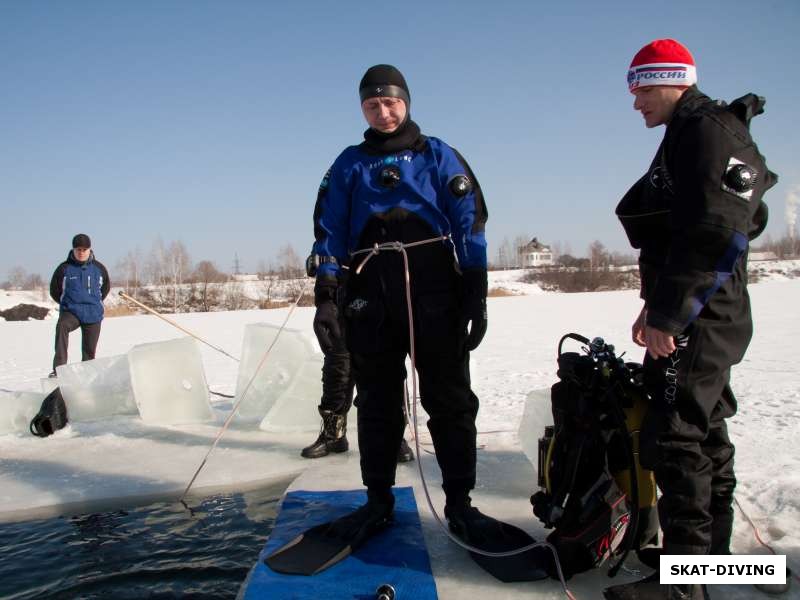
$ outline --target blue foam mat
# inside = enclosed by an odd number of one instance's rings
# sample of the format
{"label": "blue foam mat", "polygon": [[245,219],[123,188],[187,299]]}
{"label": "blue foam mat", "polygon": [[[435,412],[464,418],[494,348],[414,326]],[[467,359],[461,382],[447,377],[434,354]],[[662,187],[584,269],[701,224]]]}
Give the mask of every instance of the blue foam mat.
{"label": "blue foam mat", "polygon": [[374,600],[376,589],[382,584],[388,583],[396,589],[396,599],[434,600],[438,598],[412,487],[393,488],[395,499],[394,524],[368,541],[352,555],[330,568],[314,576],[287,575],[274,572],[264,564],[263,559],[310,527],[333,520],[354,510],[366,502],[366,490],[332,491],[292,491],[284,498],[275,526],[255,566],[249,575],[244,592],[239,596],[244,600],[268,599],[273,600],[297,600],[308,599],[337,600],[343,599]]}

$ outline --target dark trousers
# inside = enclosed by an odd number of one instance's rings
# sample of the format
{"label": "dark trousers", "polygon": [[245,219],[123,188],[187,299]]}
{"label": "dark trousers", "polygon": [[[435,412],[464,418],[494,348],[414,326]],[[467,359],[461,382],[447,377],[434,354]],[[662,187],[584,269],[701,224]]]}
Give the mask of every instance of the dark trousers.
{"label": "dark trousers", "polygon": [[[405,425],[403,409],[403,383],[406,377],[405,361],[410,349],[403,269],[399,256],[381,255],[372,258],[362,274],[355,276],[351,273],[346,309],[347,335],[357,388],[358,435],[363,483],[370,489],[394,485],[398,450]],[[477,398],[470,388],[469,356],[464,347],[466,329],[460,317],[459,277],[453,269],[451,253],[442,255],[438,269],[435,261],[427,262],[425,272],[416,278],[413,267],[411,275],[413,296],[416,365],[419,377],[421,403],[429,417],[428,423],[448,500],[466,495],[475,486]]]}
{"label": "dark trousers", "polygon": [[740,361],[744,351],[741,338],[738,344],[722,345],[725,324],[699,322],[687,329],[687,338],[678,338],[680,347],[668,358],[656,360],[645,357],[645,380],[652,399],[641,430],[641,461],[643,466],[654,470],[655,477],[662,494],[658,502],[658,510],[665,552],[669,554],[728,554],[733,521],[733,495],[736,484],[734,469],[734,447],[729,438],[725,419],[735,414],[737,406],[735,397],[729,385],[730,366]]}
{"label": "dark trousers", "polygon": [[[322,370],[322,395],[319,406],[319,411],[331,411],[336,414],[342,416],[348,413],[353,402],[355,382],[351,367],[351,359],[344,337],[334,340],[334,347],[332,351],[324,354],[324,358]],[[340,319],[340,328],[343,333],[346,328],[344,319]],[[343,312],[340,305],[340,314]]]}
{"label": "dark trousers", "polygon": [[67,363],[68,357],[68,350],[69,334],[80,326],[82,334],[82,360],[85,361],[94,359],[101,328],[101,322],[91,323],[80,323],[78,319],[72,313],[65,311],[61,311],[56,325],[55,346],[55,355],[53,361],[53,369],[55,372],[56,367]]}

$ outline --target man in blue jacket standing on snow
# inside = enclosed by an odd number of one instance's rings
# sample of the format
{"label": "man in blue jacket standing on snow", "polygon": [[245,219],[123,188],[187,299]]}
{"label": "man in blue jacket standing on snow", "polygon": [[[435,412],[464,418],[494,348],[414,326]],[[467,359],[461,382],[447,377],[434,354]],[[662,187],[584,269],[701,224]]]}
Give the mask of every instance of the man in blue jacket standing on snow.
{"label": "man in blue jacket standing on snow", "polygon": [[110,280],[105,266],[94,258],[89,235],[79,234],[72,239],[72,248],[66,260],[57,267],[51,279],[50,294],[54,301],[59,303],[60,315],[56,326],[55,353],[51,377],[56,377],[56,367],[67,363],[69,333],[80,327],[82,332],[82,361],[94,359],[104,313],[103,301],[110,291]]}
{"label": "man in blue jacket standing on snow", "polygon": [[[353,548],[391,518],[397,455],[404,431],[403,396],[406,357],[413,349],[420,378],[420,399],[429,417],[428,425],[441,469],[446,500],[445,512],[455,532],[480,513],[470,506],[470,491],[475,487],[477,398],[471,389],[468,354],[478,346],[486,330],[487,263],[484,230],[487,213],[481,189],[471,169],[460,154],[440,139],[425,136],[410,116],[410,93],[403,75],[392,65],[376,65],[367,70],[359,85],[362,112],[368,125],[362,143],[344,149],[322,181],[314,216],[317,268],[315,292],[316,313],[314,328],[323,349],[332,347],[341,336],[339,313],[343,309],[347,340],[358,390],[358,430],[362,478],[368,493],[368,503],[350,518]],[[410,276],[410,307],[413,314],[413,338],[410,338],[406,278]],[[406,268],[401,245],[409,260]]]}

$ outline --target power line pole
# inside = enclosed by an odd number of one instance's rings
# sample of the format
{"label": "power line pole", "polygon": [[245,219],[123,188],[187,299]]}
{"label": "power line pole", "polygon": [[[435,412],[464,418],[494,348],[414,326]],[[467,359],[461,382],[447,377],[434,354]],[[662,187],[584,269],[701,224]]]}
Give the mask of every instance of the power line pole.
{"label": "power line pole", "polygon": [[235,253],[235,255],[233,267],[233,274],[235,275],[239,275],[240,273],[240,263],[238,255],[238,253]]}

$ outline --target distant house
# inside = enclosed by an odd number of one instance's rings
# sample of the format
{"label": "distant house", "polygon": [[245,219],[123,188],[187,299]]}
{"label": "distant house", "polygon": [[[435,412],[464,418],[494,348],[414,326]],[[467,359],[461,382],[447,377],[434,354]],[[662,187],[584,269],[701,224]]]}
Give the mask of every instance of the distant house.
{"label": "distant house", "polygon": [[518,253],[521,266],[525,268],[530,267],[536,267],[553,265],[554,263],[552,251],[550,247],[540,242],[535,236],[530,242],[518,248]]}
{"label": "distant house", "polygon": [[258,274],[241,273],[237,273],[232,275],[233,280],[239,282],[254,281],[258,281]]}

